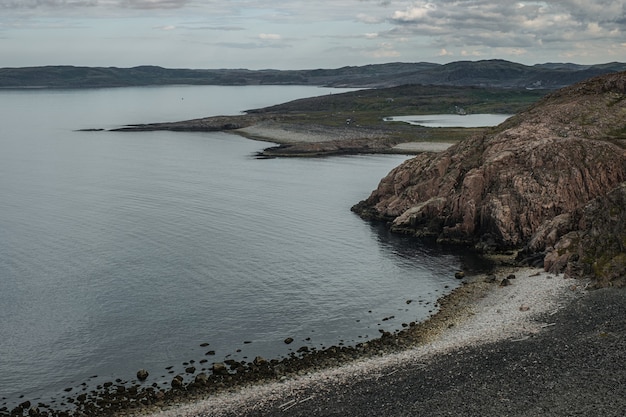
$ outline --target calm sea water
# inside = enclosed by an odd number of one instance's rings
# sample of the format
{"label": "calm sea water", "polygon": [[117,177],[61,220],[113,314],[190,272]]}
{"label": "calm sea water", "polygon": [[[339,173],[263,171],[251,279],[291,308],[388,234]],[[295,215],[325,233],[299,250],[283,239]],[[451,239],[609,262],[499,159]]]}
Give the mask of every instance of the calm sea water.
{"label": "calm sea water", "polygon": [[[149,369],[152,382],[169,382],[166,366],[180,371],[184,362],[203,359],[207,350],[215,350],[210,362],[231,358],[281,357],[304,345],[316,347],[356,343],[379,335],[379,329],[394,331],[404,323],[427,318],[437,298],[458,284],[452,275],[466,259],[457,254],[392,235],[350,213],[350,206],[368,196],[385,174],[408,157],[402,156],[360,156],[317,159],[255,159],[254,153],[269,145],[222,133],[142,133],[76,132],[82,128],[109,128],[124,124],[174,120],[237,112],[307,96],[328,94],[337,90],[302,87],[176,87],[46,91],[0,91],[0,406],[13,404],[23,398],[44,400],[62,395],[65,387],[91,386],[113,378],[132,379],[139,368]],[[287,336],[297,340],[291,346],[282,343]]]}
{"label": "calm sea water", "polygon": [[434,115],[400,116],[389,117],[388,120],[393,121],[402,121],[410,124],[428,127],[479,127],[496,126],[512,116],[507,114],[469,114],[465,115],[449,114],[437,114]]}

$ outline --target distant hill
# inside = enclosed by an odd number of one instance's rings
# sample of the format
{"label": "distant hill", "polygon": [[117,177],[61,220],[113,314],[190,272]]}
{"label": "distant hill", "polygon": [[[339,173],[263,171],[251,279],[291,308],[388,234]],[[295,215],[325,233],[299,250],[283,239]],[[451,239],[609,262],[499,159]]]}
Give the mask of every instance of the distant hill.
{"label": "distant hill", "polygon": [[197,85],[315,85],[342,87],[388,87],[411,84],[462,86],[482,86],[486,87],[555,89],[575,83],[594,76],[626,70],[626,63],[613,63],[594,65],[583,65],[563,63],[551,63],[529,66],[502,60],[485,60],[481,61],[460,61],[447,64],[422,63],[393,63],[359,66],[351,66],[334,69],[287,70],[207,69],[169,69],[156,66],[141,66],[130,68],[102,67],[52,66],[15,68],[0,68],[0,88],[90,88],[180,84]]}

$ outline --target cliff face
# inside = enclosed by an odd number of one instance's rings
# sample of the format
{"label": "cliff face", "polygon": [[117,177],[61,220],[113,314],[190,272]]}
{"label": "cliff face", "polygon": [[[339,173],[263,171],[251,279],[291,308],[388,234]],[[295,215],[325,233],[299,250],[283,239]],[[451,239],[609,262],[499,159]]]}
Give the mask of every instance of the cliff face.
{"label": "cliff face", "polygon": [[389,221],[393,231],[419,236],[437,236],[440,240],[470,243],[493,248],[526,248],[530,252],[540,252],[556,244],[560,237],[577,226],[571,218],[564,219],[565,215],[576,211],[595,198],[603,196],[626,179],[626,89],[626,72],[595,78],[560,90],[548,96],[528,110],[509,119],[485,135],[469,138],[441,154],[423,154],[399,166],[384,178],[370,197],[352,208],[365,218]]}
{"label": "cliff face", "polygon": [[538,238],[547,232],[559,237],[554,245],[547,247],[544,265],[546,270],[555,273],[564,272],[566,276],[575,277],[586,277],[591,276],[596,278],[599,286],[613,285],[624,286],[626,282],[626,183],[622,183],[606,194],[593,200],[572,212],[562,215],[556,222],[550,222],[537,234]]}

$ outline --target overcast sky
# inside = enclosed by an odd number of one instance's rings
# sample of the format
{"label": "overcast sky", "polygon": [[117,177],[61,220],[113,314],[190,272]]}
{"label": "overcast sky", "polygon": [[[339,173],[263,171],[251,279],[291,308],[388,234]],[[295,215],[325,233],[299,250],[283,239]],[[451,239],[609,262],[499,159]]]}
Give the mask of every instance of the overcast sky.
{"label": "overcast sky", "polygon": [[203,1],[197,0],[0,0],[0,67],[7,67],[66,64],[71,65],[129,67],[146,64],[175,68],[266,68],[291,69],[328,68],[390,62],[448,62],[461,60],[504,59],[527,64],[550,62],[572,62],[584,64],[626,61],[626,0],[491,1],[475,0],[404,1],[400,0],[260,0]]}

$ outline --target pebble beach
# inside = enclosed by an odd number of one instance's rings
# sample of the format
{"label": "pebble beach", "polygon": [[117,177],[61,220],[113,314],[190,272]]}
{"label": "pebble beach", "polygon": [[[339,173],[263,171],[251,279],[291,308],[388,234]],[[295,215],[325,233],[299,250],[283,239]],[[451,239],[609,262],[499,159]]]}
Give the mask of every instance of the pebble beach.
{"label": "pebble beach", "polygon": [[[405,406],[415,411],[415,401],[407,405],[405,396],[395,397],[389,381],[400,381],[411,393],[416,388],[406,380],[420,374],[420,381],[437,380],[438,374],[431,374],[438,364],[453,364],[469,352],[484,351],[499,345],[522,346],[545,337],[564,325],[559,315],[578,301],[588,298],[587,283],[548,274],[534,267],[499,271],[495,276],[478,276],[467,278],[465,283],[450,299],[443,303],[440,312],[434,316],[426,342],[400,352],[355,361],[348,364],[274,382],[246,387],[192,402],[172,406],[146,415],[154,417],[195,416],[328,415],[365,415],[362,406],[368,402],[360,398],[366,391],[366,399],[379,398],[380,410],[369,415],[406,415],[395,408]],[[357,402],[350,407],[351,399]],[[381,411],[391,407],[387,412]]]}

